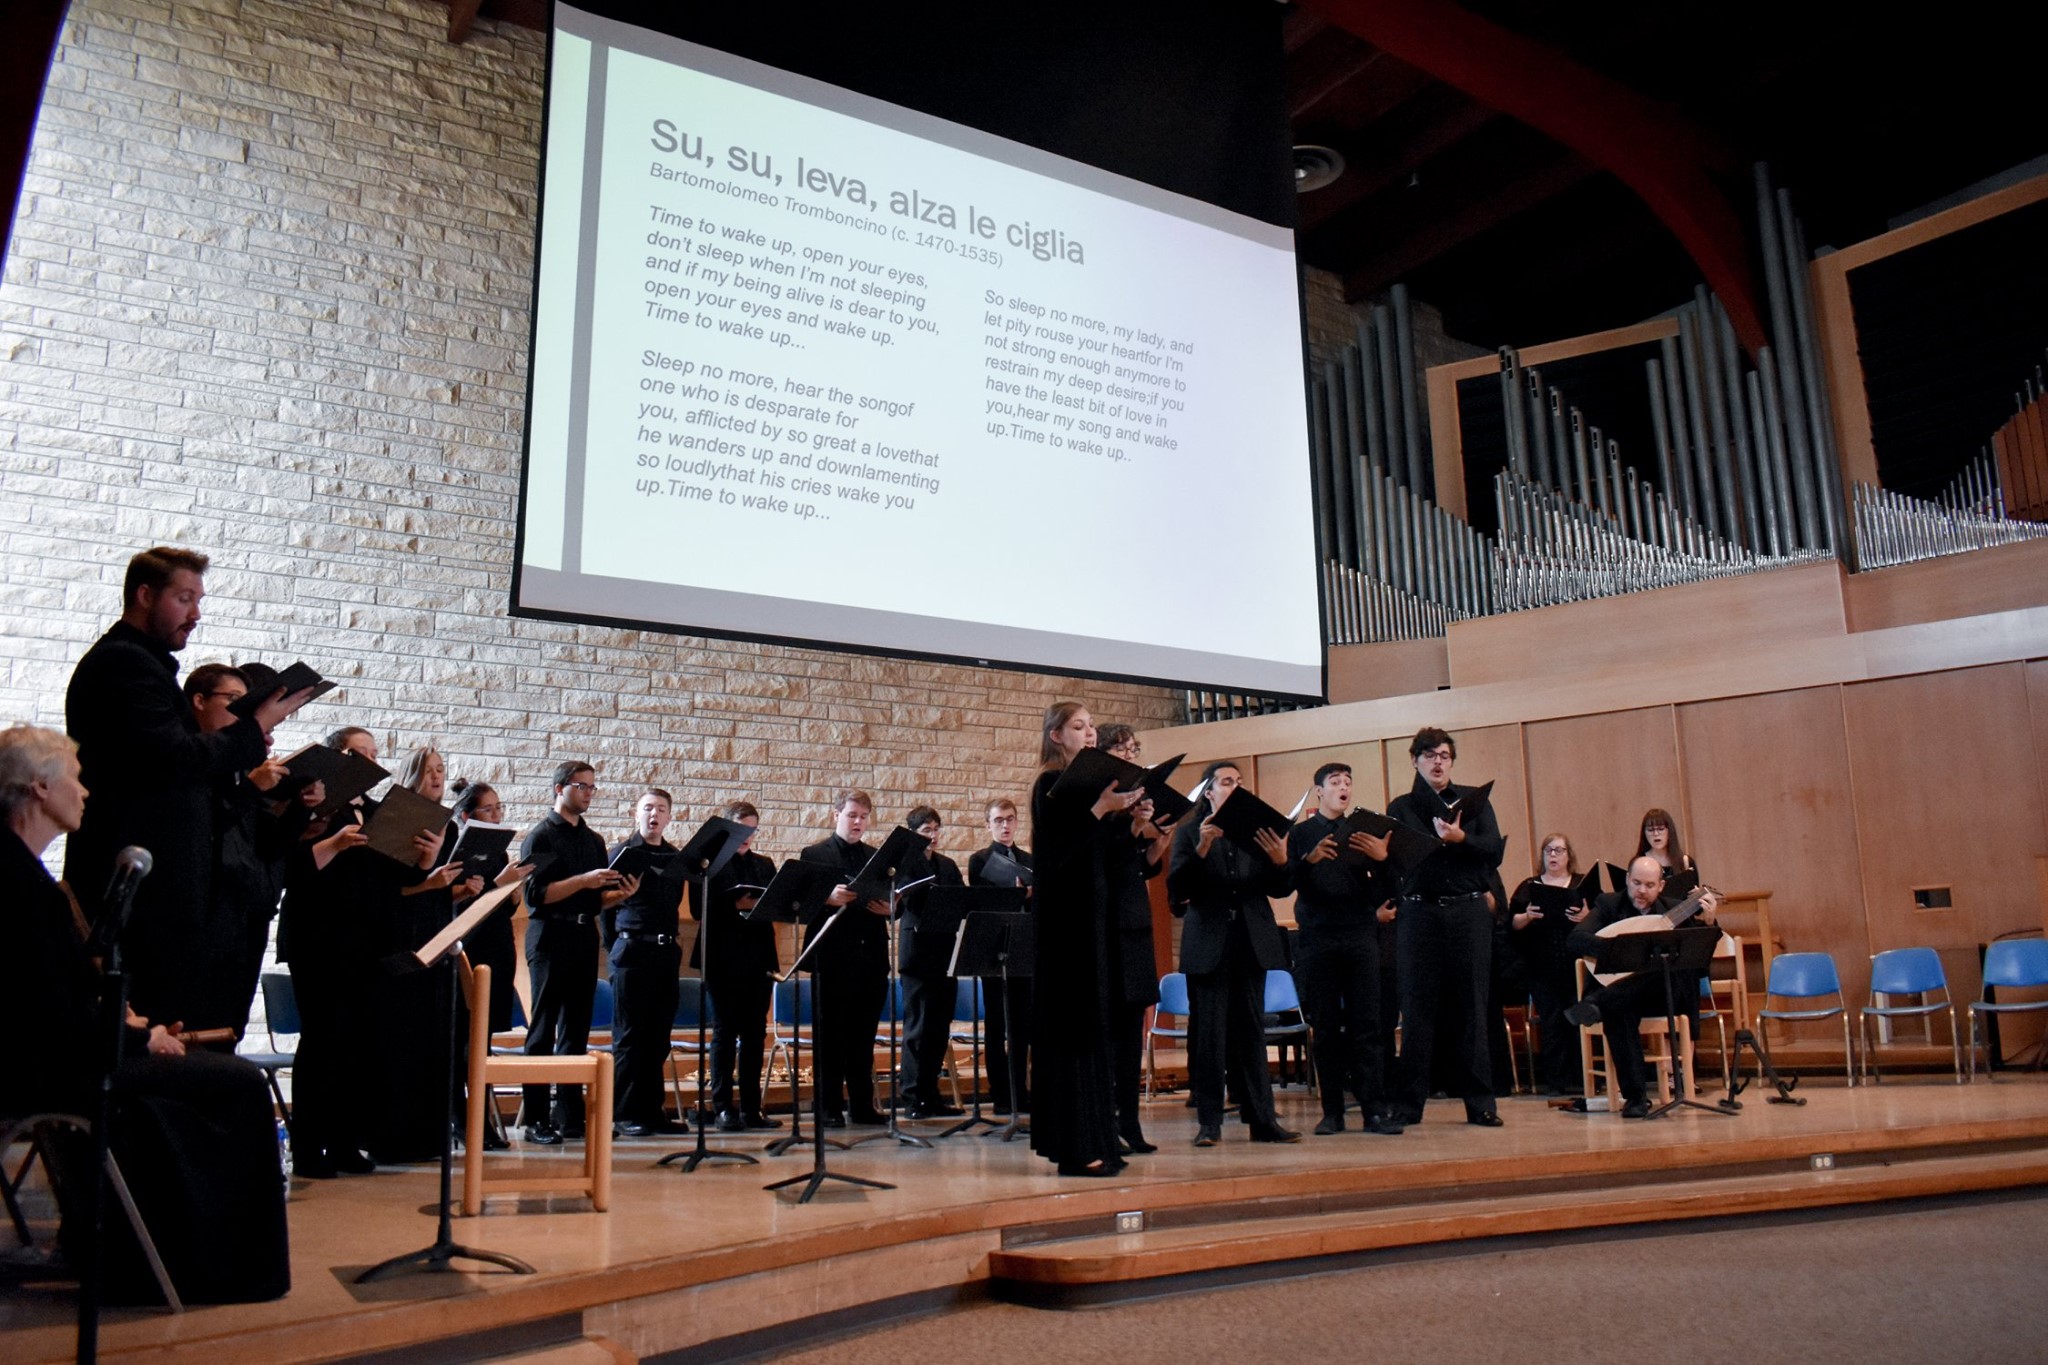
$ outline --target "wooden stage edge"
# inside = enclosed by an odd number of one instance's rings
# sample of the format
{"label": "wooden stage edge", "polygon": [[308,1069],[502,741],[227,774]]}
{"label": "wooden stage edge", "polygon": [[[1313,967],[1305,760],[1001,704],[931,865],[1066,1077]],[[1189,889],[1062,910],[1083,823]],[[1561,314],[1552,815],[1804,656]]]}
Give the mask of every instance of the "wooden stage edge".
{"label": "wooden stage edge", "polygon": [[[481,1217],[456,1220],[456,1241],[525,1257],[542,1273],[521,1277],[492,1271],[418,1276],[357,1290],[355,1270],[430,1237],[431,1168],[300,1188],[292,1202],[295,1290],[276,1304],[110,1314],[101,1349],[108,1360],[271,1362],[363,1358],[506,1359],[578,1339],[620,1361],[684,1352],[703,1360],[835,1331],[894,1305],[931,1306],[987,1293],[1042,1304],[1097,1302],[1105,1293],[1152,1292],[1408,1254],[1431,1245],[2048,1186],[2048,1077],[2014,1077],[1967,1086],[1924,1080],[1852,1088],[1815,1083],[1800,1088],[1805,1107],[1774,1105],[1753,1085],[1735,1118],[1688,1112],[1652,1123],[1563,1115],[1532,1099],[1503,1101],[1504,1130],[1469,1128],[1455,1103],[1436,1102],[1426,1123],[1395,1139],[1350,1132],[1286,1147],[1250,1144],[1234,1122],[1218,1149],[1192,1150],[1193,1123],[1178,1095],[1152,1101],[1145,1123],[1160,1148],[1114,1180],[1059,1179],[1023,1146],[959,1136],[923,1153],[884,1144],[831,1155],[833,1169],[897,1183],[896,1191],[834,1191],[803,1207],[762,1191],[764,1183],[809,1167],[808,1154],[683,1174],[653,1167],[662,1145],[619,1144],[611,1212],[597,1215],[581,1202],[496,1204]],[[10,1361],[68,1359],[68,1291],[0,1302]],[[1294,1090],[1283,1099],[1283,1120],[1307,1128],[1316,1101]]]}

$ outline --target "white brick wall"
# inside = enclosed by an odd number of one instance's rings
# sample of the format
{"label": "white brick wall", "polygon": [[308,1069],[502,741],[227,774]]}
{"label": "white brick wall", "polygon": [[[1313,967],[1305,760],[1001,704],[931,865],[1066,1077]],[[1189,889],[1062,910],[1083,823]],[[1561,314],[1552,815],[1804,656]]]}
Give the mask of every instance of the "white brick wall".
{"label": "white brick wall", "polygon": [[[874,789],[886,820],[929,798],[949,816],[949,847],[974,847],[984,798],[1028,789],[1042,707],[1061,696],[1085,697],[1098,717],[1155,727],[1178,718],[1178,695],[1154,689],[506,618],[524,389],[543,45],[539,34],[482,23],[460,48],[445,42],[446,8],[413,0],[77,0],[54,63],[0,290],[0,531],[7,586],[0,716],[62,726],[62,692],[74,659],[115,615],[126,556],[151,542],[187,543],[214,555],[205,620],[184,660],[305,657],[345,682],[346,705],[322,705],[278,737],[289,748],[344,720],[374,729],[388,757],[431,739],[449,755],[451,771],[500,784],[518,821],[538,815],[553,762],[587,755],[605,779],[593,824],[620,835],[635,784],[652,779],[675,790],[689,816],[741,794],[763,805],[776,854],[820,836],[830,789],[849,780]],[[937,566],[1030,592],[1029,564]]]}

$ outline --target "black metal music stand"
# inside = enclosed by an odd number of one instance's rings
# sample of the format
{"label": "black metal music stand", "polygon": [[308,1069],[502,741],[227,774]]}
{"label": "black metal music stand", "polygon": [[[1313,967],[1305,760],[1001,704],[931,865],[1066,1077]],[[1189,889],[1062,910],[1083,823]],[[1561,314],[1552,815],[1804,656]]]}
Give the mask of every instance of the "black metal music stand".
{"label": "black metal music stand", "polygon": [[[983,976],[1000,973],[1010,931],[1000,920],[990,924],[991,917],[1021,913],[1028,894],[1023,887],[980,886],[933,888],[924,913],[932,918],[957,917],[954,949],[948,973],[957,979],[973,979],[975,1003],[972,1020],[972,1112],[937,1135],[943,1139],[984,1126],[998,1130],[1005,1125],[983,1114],[981,1093],[983,1045]],[[980,921],[980,929],[969,927]]]}
{"label": "black metal music stand", "polygon": [[1675,979],[1683,972],[1689,981],[1708,970],[1721,937],[1719,929],[1697,926],[1617,935],[1602,941],[1593,966],[1598,975],[1656,970],[1661,977],[1666,1007],[1667,1053],[1672,1069],[1672,1098],[1648,1112],[1648,1119],[1660,1118],[1681,1106],[1727,1117],[1736,1116],[1731,1109],[1685,1097],[1685,1077],[1679,1072],[1681,1049]]}
{"label": "black metal music stand", "polygon": [[713,816],[698,829],[673,858],[668,872],[694,881],[700,985],[697,1027],[697,1089],[695,1146],[690,1150],[667,1153],[656,1162],[659,1167],[678,1162],[683,1173],[690,1173],[708,1161],[720,1161],[759,1164],[753,1155],[708,1147],[707,1137],[712,1117],[704,1099],[708,1058],[706,1031],[709,1006],[708,974],[711,962],[709,882],[738,852],[755,831],[743,823]]}
{"label": "black metal music stand", "polygon": [[[826,909],[824,902],[837,883],[838,874],[826,867],[790,860],[778,870],[755,907],[743,913],[749,921],[808,924]],[[781,980],[791,980],[792,992],[789,1075],[791,1102],[791,1132],[764,1144],[763,1150],[777,1157],[811,1140],[804,1135],[800,1085],[801,1039],[806,997],[801,984],[787,975]],[[820,1132],[817,1139],[844,1151],[846,1142],[825,1136]],[[809,1011],[815,1021],[816,1013],[814,996]]]}
{"label": "black metal music stand", "polygon": [[[452,1232],[453,1200],[452,1171],[453,1123],[443,1123],[437,1235],[433,1245],[388,1259],[358,1274],[355,1283],[368,1283],[409,1270],[449,1270],[456,1259],[494,1264],[520,1274],[537,1274],[535,1267],[508,1254],[466,1247],[454,1241]],[[516,883],[487,892],[418,950],[412,959],[417,971],[446,966],[449,988],[442,1007],[448,1032],[441,1095],[454,1095],[456,1057],[460,1050],[459,1014],[454,1004],[461,991],[459,957],[464,935],[470,934],[501,907],[509,904],[518,887]]]}
{"label": "black metal music stand", "polygon": [[[807,923],[818,921],[820,927],[781,979],[795,979],[800,972],[811,972],[813,1020],[822,1017],[822,985],[815,968],[814,955],[847,913],[867,913],[858,900],[835,910],[824,903],[838,884],[840,873],[822,866],[793,860],[780,869],[751,916]],[[810,1173],[769,1184],[763,1188],[771,1192],[802,1185],[797,1203],[808,1203],[828,1180],[876,1190],[897,1188],[888,1183],[831,1172],[827,1167],[822,1086],[813,1083],[813,1167]]]}
{"label": "black metal music stand", "polygon": [[1022,1048],[1016,1045],[1012,982],[1033,977],[1035,926],[1031,915],[1012,911],[970,913],[962,926],[963,941],[955,960],[977,967],[977,977],[995,976],[1004,983],[1003,1008],[1006,1036],[1013,1041],[1005,1056],[1013,1107],[1009,1122],[984,1135],[1010,1142],[1030,1133],[1020,1122],[1024,1093],[1020,1063]]}

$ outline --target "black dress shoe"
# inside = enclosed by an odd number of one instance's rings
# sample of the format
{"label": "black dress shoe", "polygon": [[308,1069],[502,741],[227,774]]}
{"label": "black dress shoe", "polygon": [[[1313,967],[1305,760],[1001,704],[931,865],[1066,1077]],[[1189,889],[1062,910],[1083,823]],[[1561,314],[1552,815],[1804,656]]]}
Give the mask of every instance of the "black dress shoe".
{"label": "black dress shoe", "polygon": [[1379,1135],[1399,1135],[1405,1132],[1405,1126],[1389,1114],[1376,1114],[1368,1117],[1365,1122],[1365,1130],[1369,1133]]}
{"label": "black dress shoe", "polygon": [[783,1126],[781,1120],[764,1115],[757,1110],[744,1114],[744,1124],[747,1130],[778,1130]]}
{"label": "black dress shoe", "polygon": [[485,1152],[509,1150],[510,1145],[505,1136],[494,1127],[486,1125],[482,1145]]}
{"label": "black dress shoe", "polygon": [[864,1110],[853,1110],[849,1115],[849,1122],[856,1126],[878,1126],[885,1125],[888,1121],[887,1117],[880,1111],[871,1108]]}
{"label": "black dress shoe", "polygon": [[363,1152],[352,1149],[330,1151],[328,1155],[334,1169],[341,1174],[352,1175],[364,1175],[374,1172],[377,1168],[377,1163]]}
{"label": "black dress shoe", "polygon": [[689,1136],[692,1131],[688,1126],[674,1122],[665,1116],[655,1119],[640,1121],[629,1121],[618,1125],[615,1130],[618,1136],[631,1138],[677,1136]]}
{"label": "black dress shoe", "polygon": [[1326,1114],[1313,1130],[1314,1135],[1323,1136],[1339,1134],[1345,1131],[1346,1123],[1342,1113]]}
{"label": "black dress shoe", "polygon": [[524,1130],[524,1139],[526,1143],[541,1146],[550,1146],[561,1145],[564,1140],[562,1133],[551,1125],[545,1124],[529,1124]]}
{"label": "black dress shoe", "polygon": [[1275,1124],[1268,1126],[1257,1126],[1252,1129],[1250,1136],[1251,1141],[1260,1143],[1288,1144],[1301,1142],[1303,1136],[1298,1132]]}
{"label": "black dress shoe", "polygon": [[1601,1021],[1601,1014],[1597,1005],[1591,999],[1584,999],[1567,1008],[1563,1013],[1563,1018],[1575,1027],[1584,1028],[1597,1024]]}
{"label": "black dress shoe", "polygon": [[1623,1119],[1647,1119],[1650,1112],[1650,1106],[1646,1098],[1638,1098],[1627,1101],[1620,1112]]}
{"label": "black dress shoe", "polygon": [[715,1122],[716,1129],[721,1132],[743,1132],[747,1128],[745,1117],[738,1111],[728,1110],[719,1114]]}
{"label": "black dress shoe", "polygon": [[818,1126],[828,1129],[843,1129],[848,1126],[846,1116],[842,1113],[826,1112],[818,1120]]}
{"label": "black dress shoe", "polygon": [[1146,1140],[1140,1131],[1133,1130],[1121,1133],[1121,1139],[1131,1154],[1154,1154],[1158,1149],[1156,1145]]}
{"label": "black dress shoe", "polygon": [[1106,1178],[1113,1177],[1119,1174],[1123,1168],[1123,1163],[1119,1160],[1105,1160],[1092,1164],[1061,1162],[1057,1165],[1058,1174],[1064,1176]]}
{"label": "black dress shoe", "polygon": [[583,1124],[575,1125],[562,1125],[559,1130],[561,1137],[566,1141],[580,1141],[586,1138],[586,1129]]}
{"label": "black dress shoe", "polygon": [[293,1165],[293,1175],[309,1179],[322,1180],[334,1179],[338,1173],[333,1162],[323,1154],[309,1154],[302,1157],[295,1157]]}
{"label": "black dress shoe", "polygon": [[1504,1126],[1503,1120],[1495,1112],[1487,1112],[1467,1116],[1468,1125],[1490,1128],[1500,1128]]}
{"label": "black dress shoe", "polygon": [[1203,1125],[1198,1128],[1197,1134],[1193,1141],[1193,1145],[1197,1147],[1214,1147],[1220,1144],[1220,1127],[1216,1125]]}
{"label": "black dress shoe", "polygon": [[1422,1110],[1413,1106],[1390,1106],[1386,1115],[1393,1123],[1409,1126],[1420,1124],[1422,1120]]}

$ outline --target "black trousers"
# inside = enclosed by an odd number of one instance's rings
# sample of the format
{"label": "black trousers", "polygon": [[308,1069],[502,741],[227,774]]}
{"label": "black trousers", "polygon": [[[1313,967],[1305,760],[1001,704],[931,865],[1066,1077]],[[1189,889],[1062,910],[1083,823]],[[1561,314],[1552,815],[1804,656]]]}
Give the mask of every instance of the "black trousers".
{"label": "black trousers", "polygon": [[910,1109],[940,1104],[939,1077],[945,1061],[957,992],[957,980],[949,976],[930,976],[905,972],[901,977],[904,998],[903,1049],[900,1059],[901,1092]]}
{"label": "black trousers", "polygon": [[307,951],[294,956],[289,965],[302,1028],[293,1068],[293,1108],[292,1141],[295,1160],[329,1153],[356,1154],[368,1148],[370,1111],[380,1090],[373,1043],[377,1015],[372,1007],[373,965],[331,953]]}
{"label": "black trousers", "polygon": [[[596,984],[598,930],[595,924],[535,919],[528,924],[525,947],[532,987],[532,1009],[524,1051],[528,1055],[581,1055],[587,1052]],[[584,1125],[584,1096],[581,1086],[525,1085],[520,1121],[527,1124],[546,1122],[569,1131]]]}
{"label": "black trousers", "polygon": [[1440,1014],[1445,1021],[1443,1073],[1449,1092],[1463,1099],[1468,1119],[1495,1112],[1491,1054],[1486,1029],[1493,923],[1482,894],[1444,902],[1404,899],[1399,910],[1399,945],[1402,1011],[1402,1097],[1407,1108],[1420,1115],[1430,1093]]}
{"label": "black trousers", "polygon": [[762,1108],[762,1086],[765,1062],[764,1041],[774,985],[765,972],[732,976],[713,976],[706,981],[712,1012],[711,1054],[712,1101],[716,1113],[739,1111],[744,1115],[758,1115]]}
{"label": "black trousers", "polygon": [[1536,1062],[1538,1087],[1552,1088],[1567,1093],[1577,1093],[1582,1085],[1578,1031],[1564,1017],[1564,1011],[1573,1003],[1574,995],[1569,972],[1533,970],[1529,972],[1530,995],[1534,1004],[1539,1037]]}
{"label": "black trousers", "polygon": [[1383,1111],[1386,1105],[1380,1036],[1380,968],[1377,933],[1370,931],[1336,938],[1303,933],[1299,943],[1295,972],[1304,1014],[1311,1031],[1311,1047],[1320,1084],[1324,1115],[1342,1117],[1348,1093],[1355,1096],[1366,1116]]}
{"label": "black trousers", "polygon": [[877,1031],[888,994],[888,976],[884,968],[834,966],[814,974],[814,1075],[822,1096],[822,1109],[827,1115],[874,1110],[874,1050]]}
{"label": "black trousers", "polygon": [[[983,978],[984,1017],[984,1067],[993,1108],[999,1112],[1028,1112],[1030,1107],[1029,1050],[1033,1003],[1031,978]],[[1022,1095],[1012,1095],[1013,1074]]]}
{"label": "black trousers", "polygon": [[620,935],[614,943],[610,956],[614,1001],[613,1045],[615,1072],[613,1119],[620,1122],[651,1123],[661,1119],[665,1108],[664,1071],[670,1052],[673,1024],[680,993],[681,948],[674,943],[662,944]]}
{"label": "black trousers", "polygon": [[1258,966],[1238,920],[1220,970],[1187,975],[1191,1014],[1189,1025],[1190,1078],[1199,1122],[1204,1127],[1220,1126],[1224,1115],[1226,1084],[1246,1122],[1256,1127],[1278,1126],[1266,1060],[1263,1015],[1265,970]]}
{"label": "black trousers", "polygon": [[1146,1016],[1151,1005],[1118,1001],[1110,1006],[1113,1089],[1119,1133],[1127,1139],[1142,1137],[1140,1106]]}

